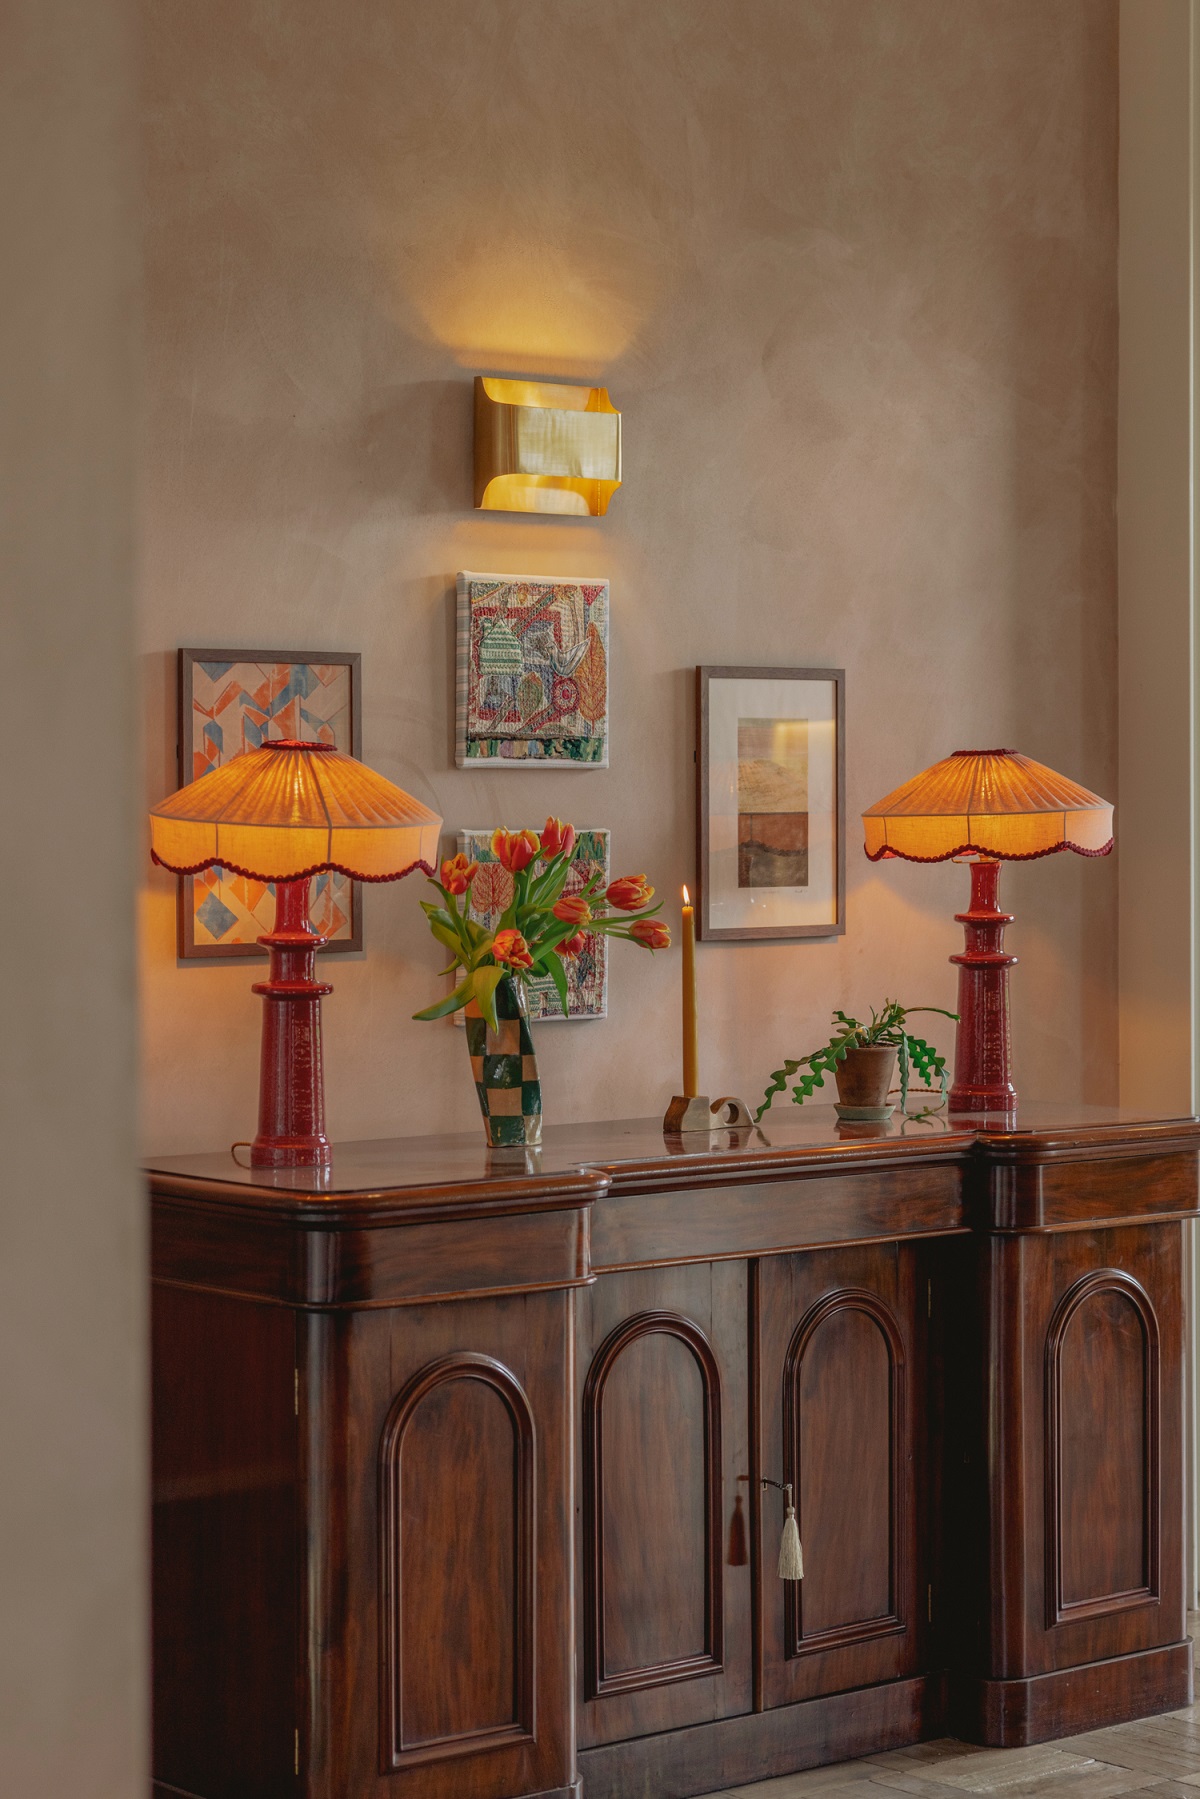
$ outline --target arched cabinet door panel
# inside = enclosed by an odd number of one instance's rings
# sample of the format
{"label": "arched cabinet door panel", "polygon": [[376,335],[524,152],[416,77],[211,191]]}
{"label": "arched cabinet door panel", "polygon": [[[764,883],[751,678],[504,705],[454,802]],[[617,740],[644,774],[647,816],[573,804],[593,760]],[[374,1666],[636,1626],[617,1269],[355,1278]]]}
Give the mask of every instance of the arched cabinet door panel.
{"label": "arched cabinet door panel", "polygon": [[727,1562],[730,1521],[739,1492],[737,1474],[746,1470],[746,1270],[738,1263],[604,1276],[579,1298],[580,1658],[581,1744],[591,1744],[672,1728],[750,1708],[749,1564]]}
{"label": "arched cabinet door panel", "polygon": [[536,1435],[529,1400],[514,1374],[494,1357],[464,1350],[421,1368],[397,1397],[385,1427],[380,1450],[380,1504],[382,1768],[394,1771],[438,1760],[534,1740],[534,1643]]}
{"label": "arched cabinet door panel", "polygon": [[806,1579],[783,1584],[786,1653],[789,1658],[820,1653],[902,1631],[906,1568],[908,1368],[904,1342],[895,1314],[880,1295],[860,1286],[839,1286],[814,1303],[798,1323],[785,1359],[782,1400],[785,1479],[794,1486],[799,1526],[810,1547]]}
{"label": "arched cabinet door panel", "polygon": [[783,1501],[773,1489],[763,1495],[762,1557],[765,1701],[773,1706],[918,1672],[920,1627],[928,1615],[927,1594],[917,1566],[918,1501],[916,1434],[923,1412],[923,1350],[918,1334],[920,1247],[889,1245],[762,1260],[757,1269],[760,1341],[760,1413],[764,1473],[794,1485],[806,1576],[801,1582],[780,1582],[775,1571]]}
{"label": "arched cabinet door panel", "polygon": [[1182,1512],[1175,1496],[1183,1487],[1183,1227],[1156,1224],[993,1239],[988,1248],[987,1286],[998,1363],[1017,1374],[989,1396],[986,1440],[991,1516],[1023,1521],[1003,1542],[1004,1577],[991,1587],[988,1611],[988,1655],[992,1680],[1015,1680],[1181,1644],[1186,1636],[1182,1567]]}
{"label": "arched cabinet door panel", "polygon": [[589,1366],[583,1401],[583,1509],[588,1556],[584,1568],[585,1693],[590,1699],[721,1673],[724,1658],[721,1505],[722,1392],[720,1370],[709,1338],[697,1324],[677,1312],[659,1309],[634,1314],[610,1332]]}
{"label": "arched cabinet door panel", "polygon": [[1142,1284],[1126,1272],[1106,1267],[1079,1278],[1061,1299],[1052,1318],[1046,1344],[1046,1569],[1047,1623],[1051,1626],[1157,1602],[1160,1597],[1160,1530],[1161,1344],[1156,1309]]}

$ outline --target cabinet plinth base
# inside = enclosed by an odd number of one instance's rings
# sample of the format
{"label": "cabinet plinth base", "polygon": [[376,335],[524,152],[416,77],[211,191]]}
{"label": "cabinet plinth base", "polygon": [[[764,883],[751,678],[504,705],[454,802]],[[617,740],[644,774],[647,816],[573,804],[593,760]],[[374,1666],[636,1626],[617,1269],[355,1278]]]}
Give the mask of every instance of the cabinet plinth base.
{"label": "cabinet plinth base", "polygon": [[653,1794],[656,1799],[686,1799],[720,1789],[903,1747],[946,1732],[945,1682],[941,1676],[926,1676],[856,1690],[578,1752],[585,1799],[632,1799],[632,1795]]}
{"label": "cabinet plinth base", "polygon": [[991,1747],[1022,1747],[1179,1709],[1193,1702],[1193,1645],[1189,1640],[1168,1646],[1023,1679],[977,1681],[963,1691],[959,1729],[973,1740]]}
{"label": "cabinet plinth base", "polygon": [[[157,1780],[151,1780],[151,1799],[203,1799],[203,1796],[192,1793],[187,1790],[167,1784]],[[581,1782],[578,1778],[569,1785],[529,1795],[527,1799],[583,1799],[583,1791]]]}

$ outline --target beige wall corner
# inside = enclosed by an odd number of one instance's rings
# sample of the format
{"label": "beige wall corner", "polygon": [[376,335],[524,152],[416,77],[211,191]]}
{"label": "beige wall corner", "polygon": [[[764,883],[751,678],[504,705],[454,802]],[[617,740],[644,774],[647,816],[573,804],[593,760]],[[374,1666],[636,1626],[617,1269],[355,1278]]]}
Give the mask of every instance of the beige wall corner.
{"label": "beige wall corner", "polygon": [[134,1133],[133,792],[133,488],[136,351],[138,178],[132,7],[123,0],[7,0],[0,17],[0,233],[6,274],[0,288],[0,612],[3,633],[5,774],[0,807],[7,907],[1,939],[0,1138],[4,1145],[3,1248],[0,1254],[0,1792],[18,1799],[127,1799],[146,1791],[145,1621],[144,1247]]}
{"label": "beige wall corner", "polygon": [[1121,11],[1118,510],[1119,514],[1119,787],[1118,791],[1120,1059],[1121,1100],[1131,1106],[1187,1110],[1194,1104],[1193,1001],[1193,677],[1191,573],[1191,0],[1124,0]]}

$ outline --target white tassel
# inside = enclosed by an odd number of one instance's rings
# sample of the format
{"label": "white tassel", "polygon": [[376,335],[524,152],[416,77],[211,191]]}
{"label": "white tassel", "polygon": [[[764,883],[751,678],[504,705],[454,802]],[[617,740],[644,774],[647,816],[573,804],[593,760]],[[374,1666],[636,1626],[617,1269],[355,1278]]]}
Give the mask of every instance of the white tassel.
{"label": "white tassel", "polygon": [[804,1576],[802,1548],[794,1506],[792,1502],[792,1488],[789,1483],[785,1488],[787,1504],[778,1560],[778,1577],[782,1580],[802,1580]]}

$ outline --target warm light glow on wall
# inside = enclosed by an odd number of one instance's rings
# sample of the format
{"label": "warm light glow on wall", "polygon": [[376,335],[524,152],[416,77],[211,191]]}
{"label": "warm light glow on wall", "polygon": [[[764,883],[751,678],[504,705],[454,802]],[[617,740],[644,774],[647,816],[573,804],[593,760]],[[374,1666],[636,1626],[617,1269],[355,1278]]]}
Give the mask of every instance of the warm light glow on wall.
{"label": "warm light glow on wall", "polygon": [[517,236],[497,229],[493,206],[483,210],[462,202],[449,218],[439,213],[435,231],[417,247],[406,239],[402,261],[389,238],[382,249],[394,263],[397,298],[418,314],[431,339],[445,346],[463,368],[520,374],[533,368],[565,380],[589,380],[624,355],[660,302],[664,271],[660,244],[622,243],[621,258],[613,259],[608,242],[580,222],[575,198],[560,213],[539,189],[537,222]]}
{"label": "warm light glow on wall", "polygon": [[621,480],[621,417],[604,388],[491,377],[475,377],[475,505],[481,509],[594,516],[603,515]]}

